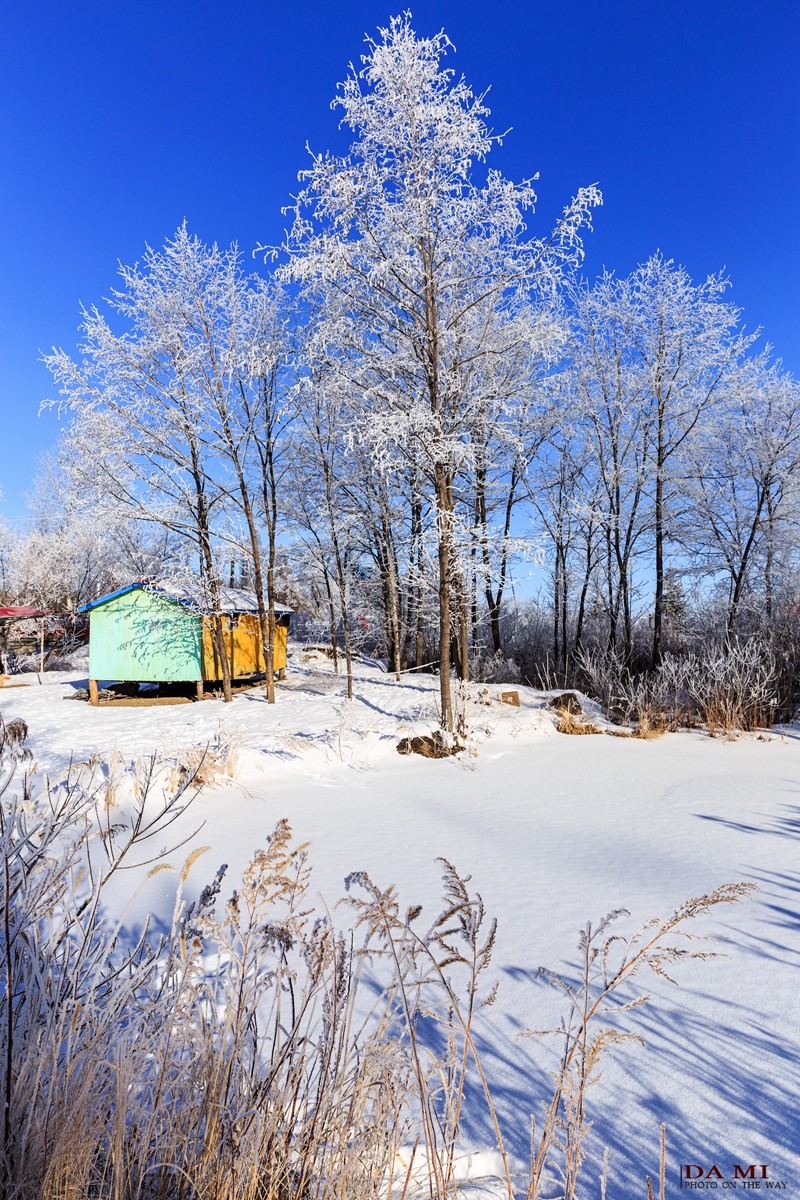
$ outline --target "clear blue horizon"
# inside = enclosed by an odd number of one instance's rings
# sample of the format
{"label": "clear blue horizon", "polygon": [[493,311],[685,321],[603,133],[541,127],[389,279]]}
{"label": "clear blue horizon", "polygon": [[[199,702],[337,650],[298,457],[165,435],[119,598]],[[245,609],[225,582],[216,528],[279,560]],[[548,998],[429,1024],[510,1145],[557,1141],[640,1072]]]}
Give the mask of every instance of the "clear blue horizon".
{"label": "clear blue horizon", "polygon": [[[139,260],[146,244],[160,246],[183,220],[205,241],[238,242],[244,252],[279,239],[306,148],[343,150],[348,141],[329,105],[337,85],[362,51],[363,39],[398,9],[384,3],[306,4],[300,9],[232,0],[224,8],[207,0],[142,0],[114,7],[89,0],[71,8],[48,0],[6,12],[1,62],[3,183],[0,189],[0,416],[2,441],[0,518],[22,519],[38,456],[58,437],[58,420],[38,407],[53,392],[38,353],[56,345],[75,350],[80,304],[100,303],[115,285],[117,263]],[[593,278],[604,266],[625,275],[657,249],[684,265],[696,280],[724,268],[733,283],[729,296],[796,374],[800,369],[800,239],[796,230],[800,189],[800,11],[795,0],[706,0],[644,5],[637,0],[509,2],[487,7],[468,0],[425,0],[412,5],[414,27],[422,34],[444,28],[456,47],[449,64],[488,98],[495,131],[512,130],[492,164],[514,179],[540,172],[535,230],[544,231],[580,185],[598,182],[605,196],[587,245],[585,272]]]}

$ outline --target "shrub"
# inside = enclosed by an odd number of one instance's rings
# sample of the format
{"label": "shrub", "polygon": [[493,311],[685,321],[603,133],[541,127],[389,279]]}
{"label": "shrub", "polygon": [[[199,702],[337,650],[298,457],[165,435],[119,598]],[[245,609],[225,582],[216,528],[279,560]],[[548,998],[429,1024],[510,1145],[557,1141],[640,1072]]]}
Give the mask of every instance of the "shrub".
{"label": "shrub", "polygon": [[594,651],[581,653],[578,664],[584,689],[601,703],[611,720],[624,724],[636,723],[639,733],[649,734],[702,724],[712,732],[732,733],[773,726],[779,710],[779,671],[775,656],[769,644],[757,639],[681,657],[666,654],[657,670],[635,674],[627,668],[619,657]]}
{"label": "shrub", "polygon": [[686,669],[686,688],[695,705],[700,720],[715,732],[731,733],[772,726],[775,721],[778,702],[778,671],[774,654],[770,645],[756,638],[748,642],[717,650],[702,657],[688,659]]}
{"label": "shrub", "polygon": [[519,683],[521,676],[520,670],[513,658],[507,658],[500,650],[492,654],[486,651],[482,653],[475,654],[471,662],[471,673],[474,681],[488,683]]}

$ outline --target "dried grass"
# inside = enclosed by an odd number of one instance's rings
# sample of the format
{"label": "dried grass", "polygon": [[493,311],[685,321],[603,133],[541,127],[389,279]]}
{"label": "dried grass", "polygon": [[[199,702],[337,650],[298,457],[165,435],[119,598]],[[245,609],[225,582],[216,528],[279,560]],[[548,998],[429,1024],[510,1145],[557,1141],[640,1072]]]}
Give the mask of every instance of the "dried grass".
{"label": "dried grass", "polygon": [[175,768],[174,779],[177,784],[190,779],[195,787],[213,787],[236,779],[246,741],[245,735],[237,731],[224,730],[221,723],[213,740],[202,747],[190,747],[182,752]]}
{"label": "dried grass", "polygon": [[602,730],[594,724],[578,718],[567,710],[557,710],[560,714],[556,726],[557,732],[574,736],[595,735],[601,734]]}
{"label": "dried grass", "polygon": [[648,726],[647,723],[643,723],[633,729],[628,730],[616,729],[607,729],[603,731],[609,736],[622,739],[645,740],[655,740],[663,736],[668,730],[664,727],[659,727],[653,728]]}

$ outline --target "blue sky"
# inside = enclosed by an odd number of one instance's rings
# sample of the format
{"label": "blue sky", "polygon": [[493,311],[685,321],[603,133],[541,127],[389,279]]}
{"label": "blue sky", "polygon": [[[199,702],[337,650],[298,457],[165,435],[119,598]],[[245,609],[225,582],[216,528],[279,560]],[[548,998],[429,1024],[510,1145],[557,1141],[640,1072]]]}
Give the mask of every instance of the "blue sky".
{"label": "blue sky", "polygon": [[[330,101],[364,39],[400,7],[381,2],[246,3],[242,0],[82,0],[78,5],[44,0],[5,8],[0,56],[0,461],[1,515],[20,519],[38,455],[57,437],[58,421],[37,411],[52,390],[38,354],[55,344],[74,349],[80,304],[97,303],[114,285],[117,261],[136,261],[147,243],[158,247],[184,219],[204,240],[253,246],[279,240],[284,222],[281,212],[306,161],[305,149],[345,148]],[[538,226],[542,232],[579,185],[598,181],[606,198],[587,248],[586,270],[593,276],[605,265],[624,275],[656,249],[684,264],[696,279],[726,267],[749,326],[761,325],[789,368],[800,373],[800,6],[796,0],[542,0],[486,3],[424,0],[410,5],[420,34],[445,28],[457,49],[450,62],[479,91],[489,86],[493,128],[513,130],[492,164],[514,178],[540,172]]]}

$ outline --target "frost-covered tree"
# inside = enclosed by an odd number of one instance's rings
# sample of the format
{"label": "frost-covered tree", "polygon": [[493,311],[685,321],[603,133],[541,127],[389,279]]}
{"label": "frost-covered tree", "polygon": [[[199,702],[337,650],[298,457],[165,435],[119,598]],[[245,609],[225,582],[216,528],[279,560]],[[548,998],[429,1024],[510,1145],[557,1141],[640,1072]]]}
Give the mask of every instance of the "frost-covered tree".
{"label": "frost-covered tree", "polygon": [[[184,224],[161,250],[148,249],[141,265],[120,267],[121,283],[106,302],[106,311],[84,310],[79,358],[57,350],[45,359],[58,385],[63,405],[77,418],[74,436],[83,440],[87,472],[129,513],[162,525],[193,544],[214,616],[213,630],[226,696],[230,697],[230,671],[218,610],[223,558],[231,545],[247,544],[254,574],[270,684],[275,631],[273,574],[276,536],[276,436],[282,419],[276,389],[284,350],[279,299],[259,281],[245,275],[237,247],[205,246]],[[267,561],[262,570],[261,537],[267,529]]]}
{"label": "frost-covered tree", "polygon": [[[628,336],[624,309],[620,301],[621,284],[606,272],[592,287],[585,283],[572,291],[573,327],[570,364],[562,379],[563,404],[573,411],[573,420],[583,425],[590,449],[588,468],[597,483],[587,482],[584,489],[595,496],[597,522],[602,543],[603,590],[610,652],[620,651],[630,661],[633,637],[633,577],[636,560],[643,553],[651,519],[647,501],[647,484],[654,424],[644,393],[645,383]],[[563,468],[557,462],[553,470],[557,480]]]}
{"label": "frost-covered tree", "polygon": [[135,578],[162,573],[175,551],[169,533],[135,519],[96,486],[88,488],[80,443],[74,443],[70,430],[65,430],[57,445],[41,458],[28,500],[29,517],[8,546],[3,566],[6,592],[14,601],[52,610],[73,612],[82,604]]}
{"label": "frost-covered tree", "polygon": [[257,601],[265,658],[267,701],[275,702],[274,676],[276,577],[279,514],[286,511],[284,485],[292,454],[291,430],[295,414],[289,383],[292,342],[292,307],[281,289],[270,282],[243,273],[235,246],[223,256],[216,247],[197,249],[215,272],[224,272],[227,285],[214,316],[214,326],[221,332],[228,331],[224,348],[210,350],[209,358],[214,367],[205,385],[210,407],[206,440],[215,465],[215,477],[224,496],[223,508],[234,523],[222,526],[233,544],[237,517],[242,527],[243,556],[249,561]]}
{"label": "frost-covered tree", "polygon": [[347,457],[347,399],[338,374],[321,359],[316,359],[311,370],[303,375],[297,386],[300,435],[293,463],[295,500],[292,511],[295,525],[300,531],[307,548],[322,568],[329,608],[334,665],[337,669],[337,610],[340,615],[344,642],[347,698],[353,697],[352,634],[349,601],[349,564],[353,555],[354,510],[349,494],[358,486]]}
{"label": "frost-covered tree", "polygon": [[649,452],[652,484],[655,587],[653,614],[652,665],[657,666],[661,658],[665,593],[665,553],[675,490],[680,486],[670,466],[708,409],[724,399],[725,382],[754,338],[740,329],[740,309],[723,299],[730,282],[720,273],[696,285],[685,269],[656,252],[616,289],[619,315],[634,351],[632,367],[640,376],[641,403],[652,430]]}
{"label": "frost-covered tree", "polygon": [[[536,560],[539,553],[514,517],[530,488],[530,468],[561,418],[557,410],[549,377],[564,348],[565,334],[561,311],[550,296],[545,303],[520,308],[517,318],[519,336],[509,352],[484,358],[483,369],[487,374],[479,389],[486,401],[483,407],[477,406],[470,424],[471,453],[466,474],[464,502],[471,507],[473,574],[479,578],[487,613],[492,653],[502,657],[501,624],[502,609],[514,559]],[[477,596],[473,596],[472,606],[476,609]]]}
{"label": "frost-covered tree", "polygon": [[[213,318],[216,299],[226,288],[225,274],[205,271],[197,255],[198,245],[184,225],[160,252],[148,248],[142,264],[119,267],[121,284],[106,301],[107,312],[83,309],[79,358],[57,350],[45,358],[59,389],[62,405],[75,415],[87,446],[87,462],[93,442],[101,450],[94,468],[106,465],[104,488],[142,518],[156,521],[193,542],[215,609],[218,581],[212,525],[222,497],[210,459],[206,436],[211,421],[208,384],[227,379],[218,355],[225,354],[228,328],[218,329]],[[230,669],[224,645],[220,617],[213,622],[214,641],[221,665],[226,698],[230,698]]]}
{"label": "frost-covered tree", "polygon": [[368,438],[374,454],[414,465],[435,513],[438,572],[440,695],[443,726],[453,729],[450,671],[454,596],[461,590],[456,542],[457,476],[470,457],[472,419],[493,403],[486,362],[515,352],[532,331],[516,318],[532,294],[550,294],[581,255],[581,234],[600,195],[593,187],[578,192],[554,230],[542,240],[528,235],[525,222],[536,198],[530,180],[516,185],[483,164],[500,139],[489,130],[487,106],[442,61],[450,46],[445,34],[418,38],[407,15],[395,19],[368,44],[359,70],[353,69],[334,100],[353,136],[348,155],[317,154],[304,172],[285,249],[289,257],[285,276],[302,284],[317,307],[326,345],[337,342],[344,348],[340,367],[356,411],[353,431]]}
{"label": "frost-covered tree", "polygon": [[800,393],[797,382],[778,363],[770,364],[765,354],[744,363],[729,384],[725,403],[709,414],[683,457],[686,509],[682,525],[683,541],[696,573],[727,580],[726,642],[730,644],[737,631],[737,622],[747,595],[759,595],[759,609],[768,620],[773,614],[776,571],[795,543],[800,515]]}
{"label": "frost-covered tree", "polygon": [[[551,381],[554,409],[559,421],[551,432],[543,452],[539,454],[526,479],[529,498],[551,548],[552,574],[552,658],[554,666],[566,677],[570,654],[581,648],[589,589],[599,560],[598,535],[605,521],[602,480],[598,473],[592,423],[588,421],[569,372],[565,371]],[[573,589],[578,591],[577,605],[572,604]],[[572,646],[569,641],[571,625],[573,629]]]}
{"label": "frost-covered tree", "polygon": [[617,643],[617,625],[621,620],[625,657],[629,660],[632,651],[633,593],[636,561],[652,554],[653,606],[651,659],[654,666],[660,661],[662,650],[667,553],[682,505],[681,456],[708,415],[727,402],[727,387],[753,338],[741,330],[739,309],[723,299],[729,283],[719,274],[695,285],[684,268],[656,253],[625,279],[606,272],[591,286],[585,283],[572,291],[573,337],[570,384],[579,396],[593,433],[597,471],[603,491],[606,585],[611,647]]}

